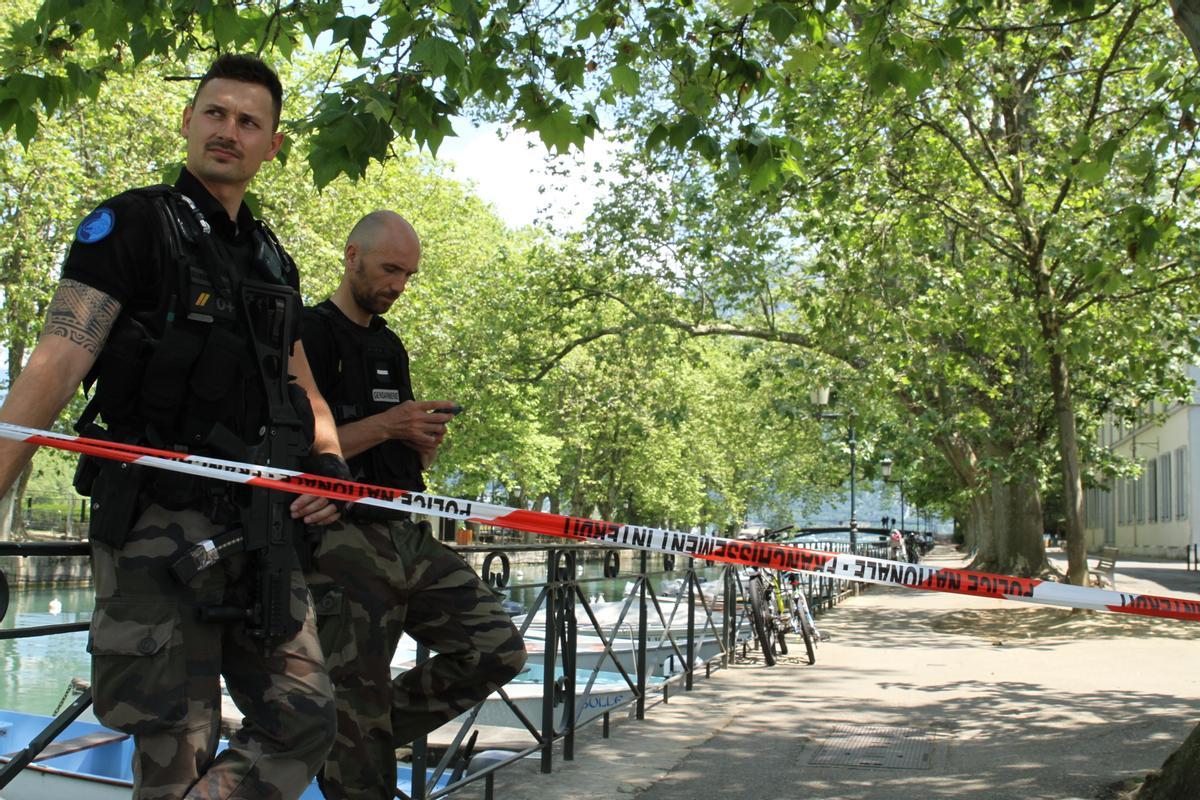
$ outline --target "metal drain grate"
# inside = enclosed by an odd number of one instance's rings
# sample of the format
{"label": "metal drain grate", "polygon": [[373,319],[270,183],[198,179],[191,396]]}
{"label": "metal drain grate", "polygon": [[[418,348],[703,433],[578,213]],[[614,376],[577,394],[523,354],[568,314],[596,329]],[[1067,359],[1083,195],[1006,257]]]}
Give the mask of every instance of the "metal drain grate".
{"label": "metal drain grate", "polygon": [[926,731],[918,729],[863,725],[843,725],[832,730],[810,760],[810,765],[841,766],[865,768],[900,769],[929,769],[932,764],[933,742],[931,735]]}

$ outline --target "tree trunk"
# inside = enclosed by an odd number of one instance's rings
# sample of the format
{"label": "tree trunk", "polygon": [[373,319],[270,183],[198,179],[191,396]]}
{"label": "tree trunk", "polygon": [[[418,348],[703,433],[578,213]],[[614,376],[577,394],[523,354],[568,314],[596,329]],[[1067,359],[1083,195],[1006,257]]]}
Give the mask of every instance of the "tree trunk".
{"label": "tree trunk", "polygon": [[[0,501],[0,541],[24,538],[25,527],[24,516],[21,512],[21,505],[28,482],[31,466],[27,465],[20,477]],[[21,340],[10,342],[8,353],[7,378],[7,388],[11,389],[23,369],[25,345]],[[9,270],[19,269],[19,261],[9,260]]]}
{"label": "tree trunk", "polygon": [[27,538],[27,525],[23,507],[27,489],[32,475],[32,460],[25,465],[11,491],[12,499],[10,519],[12,526],[10,534],[12,538],[20,540]]}
{"label": "tree trunk", "polygon": [[[996,486],[992,485],[985,493],[973,498],[971,506],[973,520],[974,544],[971,564],[972,568],[982,568],[982,565],[995,565],[999,559],[999,549],[997,543],[998,533],[997,524],[1005,525],[1003,510],[998,515],[996,507],[997,495]],[[1001,509],[1007,508],[1006,498],[1002,498]]]}
{"label": "tree trunk", "polygon": [[[972,568],[1014,575],[1033,576],[1042,574],[1047,567],[1043,536],[1043,518],[1040,490],[1036,476],[1031,474],[1012,480],[998,472],[986,470],[977,455],[977,449],[960,438],[940,437],[937,443],[940,450],[952,466],[963,487],[969,490],[977,490],[968,506],[964,529],[964,548],[973,553]],[[983,445],[988,462],[1010,463],[1017,443],[992,441]],[[980,490],[984,481],[987,489]]]}
{"label": "tree trunk", "polygon": [[1170,4],[1173,12],[1174,20],[1184,35],[1198,61],[1200,61],[1200,0],[1171,0]]}
{"label": "tree trunk", "polygon": [[1197,726],[1178,749],[1170,755],[1159,770],[1149,774],[1135,796],[1135,800],[1175,800],[1200,797],[1200,726]]}
{"label": "tree trunk", "polygon": [[989,496],[979,507],[990,509],[987,525],[979,527],[986,531],[986,543],[978,549],[970,568],[991,572],[1029,577],[1041,575],[1047,567],[1043,536],[1043,517],[1039,486],[1036,476],[1028,475],[1011,480],[999,473],[992,473]]}
{"label": "tree trunk", "polygon": [[1044,522],[1039,483],[1036,476],[1024,475],[1009,484],[1009,511],[1010,525],[1002,539],[1004,546],[1004,560],[1000,563],[1002,573],[1029,577],[1040,576],[1048,567],[1045,551],[1043,534]]}
{"label": "tree trunk", "polygon": [[1085,585],[1087,576],[1086,547],[1084,528],[1083,491],[1078,438],[1068,370],[1065,357],[1055,349],[1050,355],[1050,364],[1055,413],[1058,425],[1065,522],[1067,531],[1068,581],[1076,585]]}
{"label": "tree trunk", "polygon": [[13,538],[12,531],[14,500],[17,493],[15,484],[0,500],[0,541],[9,541]]}
{"label": "tree trunk", "polygon": [[990,495],[979,495],[971,499],[962,528],[964,539],[964,550],[969,553],[978,553],[981,546],[991,538],[991,520]]}

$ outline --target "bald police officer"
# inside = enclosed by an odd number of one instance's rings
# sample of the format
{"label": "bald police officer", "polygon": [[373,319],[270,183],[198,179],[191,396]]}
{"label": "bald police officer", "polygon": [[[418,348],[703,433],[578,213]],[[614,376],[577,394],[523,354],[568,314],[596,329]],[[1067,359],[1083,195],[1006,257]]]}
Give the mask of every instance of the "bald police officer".
{"label": "bald police officer", "polygon": [[[328,800],[391,800],[395,775],[394,748],[409,742],[473,706],[520,671],[527,657],[521,637],[496,597],[465,562],[433,537],[427,523],[415,524],[408,514],[355,506],[319,540],[309,581],[338,711],[337,739],[319,780]],[[304,313],[303,339],[316,382],[334,413],[341,445],[357,480],[414,491],[424,491],[423,471],[433,462],[451,416],[452,401],[415,401],[405,347],[382,318],[417,272],[422,249],[412,225],[392,211],[377,211],[365,216],[351,231],[344,250],[344,276],[333,297]],[[392,680],[389,663],[403,631],[429,647],[437,655]]]}

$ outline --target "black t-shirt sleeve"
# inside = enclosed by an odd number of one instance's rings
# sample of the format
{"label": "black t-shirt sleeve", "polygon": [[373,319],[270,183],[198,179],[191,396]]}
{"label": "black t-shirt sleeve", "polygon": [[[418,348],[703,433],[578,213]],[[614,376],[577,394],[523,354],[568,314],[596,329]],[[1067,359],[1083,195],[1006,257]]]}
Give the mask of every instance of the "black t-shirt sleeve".
{"label": "black t-shirt sleeve", "polygon": [[147,296],[148,290],[159,285],[162,277],[153,274],[159,260],[156,212],[145,199],[126,193],[104,202],[80,223],[63,265],[62,278],[78,281],[110,296],[127,309],[145,300],[155,301]]}
{"label": "black t-shirt sleeve", "polygon": [[312,308],[305,308],[301,317],[301,337],[305,353],[317,387],[323,395],[327,395],[334,387],[336,381],[337,361],[337,348],[332,336],[331,327],[321,314]]}

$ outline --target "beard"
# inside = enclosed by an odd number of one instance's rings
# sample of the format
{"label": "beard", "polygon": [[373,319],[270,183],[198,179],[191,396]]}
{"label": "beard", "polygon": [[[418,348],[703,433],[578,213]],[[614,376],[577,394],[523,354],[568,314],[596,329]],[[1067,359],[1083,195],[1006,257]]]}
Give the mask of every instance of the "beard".
{"label": "beard", "polygon": [[366,278],[366,269],[360,256],[355,265],[349,287],[352,299],[359,308],[368,314],[379,315],[386,313],[398,297],[398,295],[385,291],[372,290]]}

